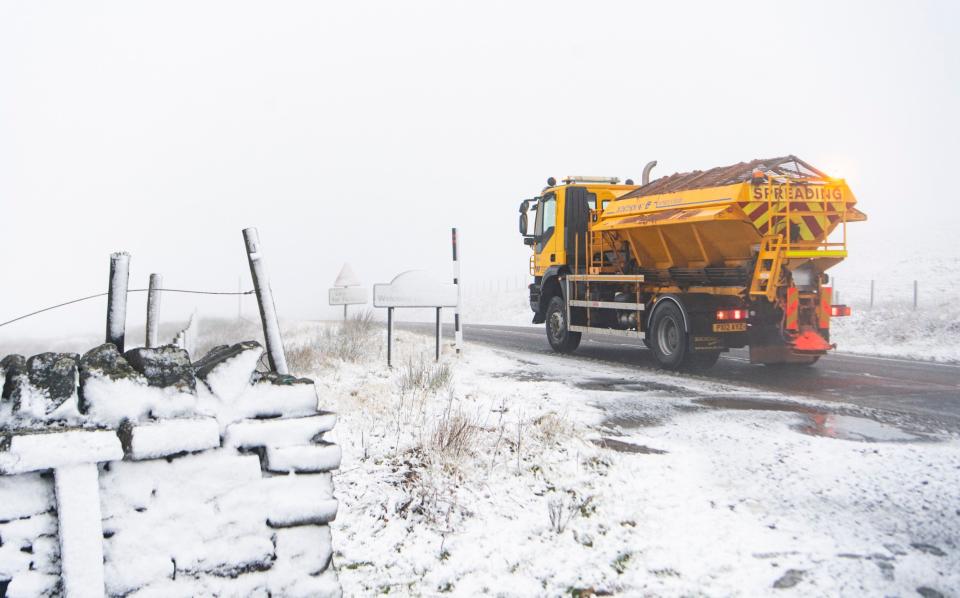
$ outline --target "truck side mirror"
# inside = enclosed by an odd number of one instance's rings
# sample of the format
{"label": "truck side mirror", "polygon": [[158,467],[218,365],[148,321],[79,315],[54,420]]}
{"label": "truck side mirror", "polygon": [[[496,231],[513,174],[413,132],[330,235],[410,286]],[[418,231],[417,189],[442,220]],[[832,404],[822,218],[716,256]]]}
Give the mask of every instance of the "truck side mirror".
{"label": "truck side mirror", "polygon": [[526,236],[528,227],[528,219],[526,211],[520,213],[519,220],[519,230],[520,234]]}
{"label": "truck side mirror", "polygon": [[535,245],[536,239],[534,236],[525,236],[523,241],[525,246],[531,246]]}

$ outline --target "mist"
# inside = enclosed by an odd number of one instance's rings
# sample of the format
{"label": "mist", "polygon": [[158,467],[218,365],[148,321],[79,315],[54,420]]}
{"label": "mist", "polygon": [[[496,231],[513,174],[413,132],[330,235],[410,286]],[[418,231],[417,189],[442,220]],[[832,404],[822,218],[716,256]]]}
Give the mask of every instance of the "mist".
{"label": "mist", "polygon": [[[587,174],[638,178],[645,162],[659,160],[654,176],[791,153],[848,182],[870,220],[850,227],[850,254],[843,274],[881,270],[884,256],[923,249],[939,255],[958,256],[954,235],[960,216],[950,177],[960,144],[959,8],[951,2],[668,3],[254,2],[46,2],[0,3],[0,247],[4,256],[0,298],[0,321],[56,303],[106,290],[110,251],[131,252],[131,288],[145,287],[151,271],[163,274],[166,287],[224,291],[251,288],[241,229],[257,226],[279,311],[283,318],[326,319],[340,312],[327,306],[327,290],[346,261],[368,286],[415,267],[450,277],[450,227],[460,229],[464,281],[517,277],[526,274],[530,249],[522,245],[516,226],[518,202],[538,194],[548,176]],[[0,328],[0,342],[27,336],[102,331],[103,300],[73,306]],[[169,296],[162,305],[165,318],[184,318],[194,309],[209,315],[255,314],[249,299]],[[142,322],[144,295],[131,296],[129,324]]]}

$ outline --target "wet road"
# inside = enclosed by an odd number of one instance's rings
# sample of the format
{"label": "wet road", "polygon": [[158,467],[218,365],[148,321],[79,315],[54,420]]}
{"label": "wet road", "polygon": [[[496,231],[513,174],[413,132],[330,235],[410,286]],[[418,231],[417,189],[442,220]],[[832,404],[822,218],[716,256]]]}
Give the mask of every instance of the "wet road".
{"label": "wet road", "polygon": [[[836,353],[825,356],[814,366],[797,368],[773,368],[750,364],[746,350],[734,350],[722,355],[714,368],[694,377],[827,400],[835,400],[896,413],[918,416],[927,421],[935,421],[947,429],[960,430],[960,366],[907,360]],[[464,342],[474,342],[524,353],[553,354],[542,328],[486,325],[464,325]],[[653,354],[638,340],[584,336],[583,341],[572,357],[583,360],[593,360],[634,366],[648,370],[658,369]],[[433,324],[401,323],[397,327],[433,334]],[[451,326],[444,326],[444,334],[448,339],[452,332]]]}

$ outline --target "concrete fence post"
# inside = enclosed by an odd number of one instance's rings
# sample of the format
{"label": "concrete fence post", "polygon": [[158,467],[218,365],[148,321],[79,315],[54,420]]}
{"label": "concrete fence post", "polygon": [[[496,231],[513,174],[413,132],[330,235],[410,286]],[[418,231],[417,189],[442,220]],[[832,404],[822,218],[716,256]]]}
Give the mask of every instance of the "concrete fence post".
{"label": "concrete fence post", "polygon": [[161,296],[161,291],[163,283],[161,274],[151,273],[149,281],[149,285],[147,301],[147,309],[145,347],[152,348],[159,346],[159,311]]}
{"label": "concrete fence post", "polygon": [[263,262],[258,232],[255,228],[246,228],[243,232],[255,293],[258,301],[269,363],[272,370],[281,374],[289,374],[285,357],[277,314],[265,266]]}
{"label": "concrete fence post", "polygon": [[129,268],[130,254],[125,252],[111,253],[108,295],[108,301],[106,325],[106,342],[114,344],[120,352],[124,352],[126,311],[129,276]]}

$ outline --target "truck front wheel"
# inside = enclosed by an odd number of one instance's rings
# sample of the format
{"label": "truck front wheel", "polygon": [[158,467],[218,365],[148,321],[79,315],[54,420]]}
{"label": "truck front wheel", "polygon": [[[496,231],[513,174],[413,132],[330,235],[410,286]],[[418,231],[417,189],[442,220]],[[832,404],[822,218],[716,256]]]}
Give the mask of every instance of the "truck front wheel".
{"label": "truck front wheel", "polygon": [[582,336],[580,332],[573,332],[569,330],[565,304],[563,298],[559,296],[553,296],[549,302],[546,315],[546,330],[549,343],[554,350],[561,353],[569,353],[573,351],[579,346]]}

